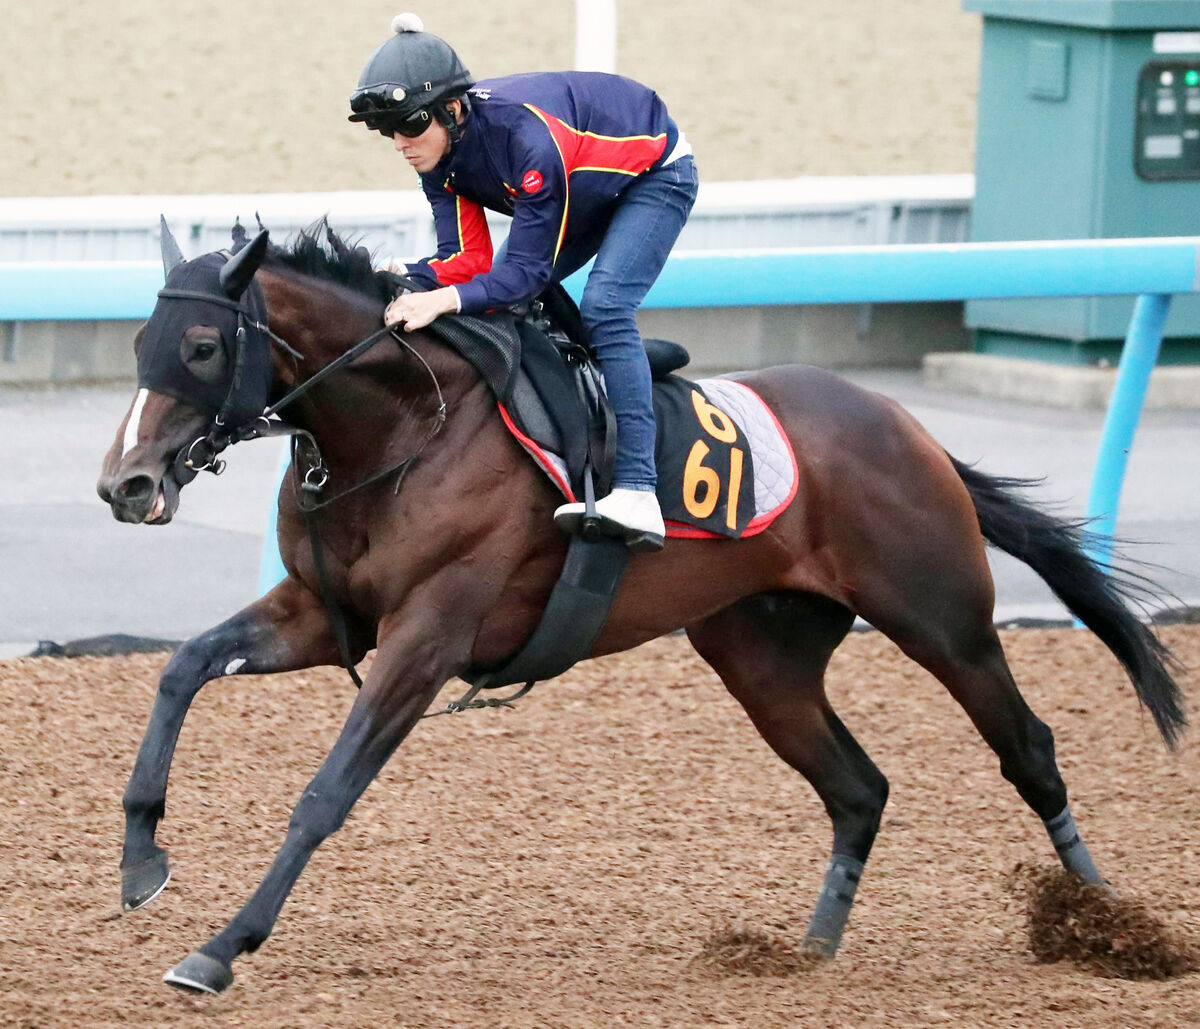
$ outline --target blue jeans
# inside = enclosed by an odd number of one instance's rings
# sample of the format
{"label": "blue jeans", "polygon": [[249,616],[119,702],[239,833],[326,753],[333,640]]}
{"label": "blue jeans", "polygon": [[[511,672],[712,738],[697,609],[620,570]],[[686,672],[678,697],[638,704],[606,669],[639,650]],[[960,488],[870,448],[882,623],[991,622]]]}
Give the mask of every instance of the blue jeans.
{"label": "blue jeans", "polygon": [[650,370],[636,322],[636,311],[661,271],[697,197],[698,177],[693,158],[689,155],[635,179],[617,199],[609,224],[592,238],[580,240],[563,249],[554,267],[554,279],[559,282],[596,256],[579,305],[589,344],[596,354],[614,410],[618,435],[612,486],[654,492],[657,481],[655,457],[656,426],[652,403]]}

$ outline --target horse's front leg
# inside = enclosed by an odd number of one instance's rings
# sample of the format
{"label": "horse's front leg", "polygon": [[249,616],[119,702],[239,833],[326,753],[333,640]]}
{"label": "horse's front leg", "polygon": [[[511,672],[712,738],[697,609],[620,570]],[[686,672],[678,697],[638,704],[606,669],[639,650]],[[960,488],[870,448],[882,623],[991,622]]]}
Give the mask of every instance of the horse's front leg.
{"label": "horse's front leg", "polygon": [[283,845],[258,889],[222,932],[166,973],[164,980],[173,985],[209,993],[221,992],[233,981],[232,961],[242,953],[255,951],[270,934],[285,901],[312,854],[325,839],[341,827],[356,801],[428,707],[446,680],[466,667],[472,635],[450,630],[434,616],[411,620],[395,631],[382,632],[378,653],[352,708],[338,740],[295,807]]}
{"label": "horse's front leg", "polygon": [[225,675],[277,672],[339,662],[337,646],[320,599],[294,580],[286,579],[265,596],[217,626],[184,643],[163,670],[148,726],[123,798],[126,821],[125,841],[121,863],[122,907],[128,911],[143,906],[159,894],[170,879],[167,853],[155,844],[155,830],[164,813],[168,776],[179,733],[193,698],[205,683]]}

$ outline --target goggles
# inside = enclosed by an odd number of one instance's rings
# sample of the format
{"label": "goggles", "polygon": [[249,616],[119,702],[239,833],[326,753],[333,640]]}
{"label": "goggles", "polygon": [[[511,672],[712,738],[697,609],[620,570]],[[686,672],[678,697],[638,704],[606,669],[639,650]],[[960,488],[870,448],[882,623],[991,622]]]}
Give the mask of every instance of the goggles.
{"label": "goggles", "polygon": [[394,100],[382,94],[374,91],[357,94],[351,100],[352,113],[350,120],[363,122],[369,130],[377,131],[386,136],[393,137],[397,134],[407,138],[418,138],[428,129],[433,120],[428,108],[421,108],[410,114],[402,114]]}
{"label": "goggles", "polygon": [[432,118],[427,110],[421,110],[406,118],[401,115],[385,113],[371,116],[364,120],[369,129],[373,129],[386,136],[393,137],[398,134],[407,138],[416,138],[424,134],[432,122]]}

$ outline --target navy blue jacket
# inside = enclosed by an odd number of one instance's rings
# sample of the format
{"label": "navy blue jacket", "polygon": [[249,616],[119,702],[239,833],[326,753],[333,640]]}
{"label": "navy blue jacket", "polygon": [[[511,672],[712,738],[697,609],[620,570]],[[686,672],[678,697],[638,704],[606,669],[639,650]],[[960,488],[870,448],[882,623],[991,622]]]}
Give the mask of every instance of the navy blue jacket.
{"label": "navy blue jacket", "polygon": [[[471,107],[462,138],[435,169],[419,178],[432,207],[438,236],[437,256],[409,265],[410,274],[432,286],[457,285],[463,313],[475,313],[531,299],[551,283],[554,264],[563,246],[581,238],[598,237],[611,217],[617,198],[636,177],[660,165],[675,147],[679,134],[661,99],[650,89],[622,76],[586,72],[520,74],[478,82],[470,91]],[[509,214],[513,219],[504,260],[492,266],[492,244],[483,209]]]}

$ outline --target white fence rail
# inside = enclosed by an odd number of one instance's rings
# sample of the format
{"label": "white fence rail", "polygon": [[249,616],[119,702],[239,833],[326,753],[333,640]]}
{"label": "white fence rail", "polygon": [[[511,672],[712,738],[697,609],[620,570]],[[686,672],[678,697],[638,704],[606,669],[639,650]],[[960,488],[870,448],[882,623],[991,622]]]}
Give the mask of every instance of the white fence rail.
{"label": "white fence rail", "polygon": [[[164,214],[186,257],[226,247],[236,217],[251,230],[257,213],[279,242],[325,216],[342,236],[358,240],[376,253],[401,259],[429,255],[437,248],[428,204],[419,191],[231,195],[0,198],[0,262],[47,261],[130,261],[158,259],[160,213]],[[974,187],[973,175],[822,178],[702,184],[696,207],[679,241],[678,250],[938,243],[965,242]],[[491,226],[497,245],[507,231],[508,219],[497,216]]]}

